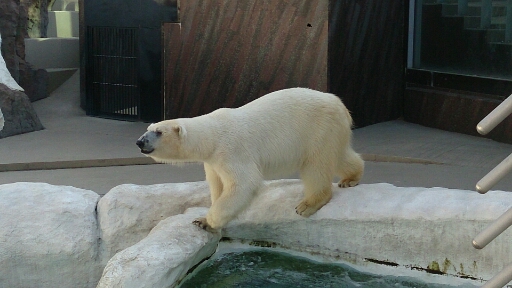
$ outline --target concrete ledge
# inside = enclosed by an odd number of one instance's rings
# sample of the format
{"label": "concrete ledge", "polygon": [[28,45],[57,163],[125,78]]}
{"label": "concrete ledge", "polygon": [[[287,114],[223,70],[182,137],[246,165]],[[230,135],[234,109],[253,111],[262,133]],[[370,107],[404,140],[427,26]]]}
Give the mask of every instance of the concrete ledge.
{"label": "concrete ledge", "polygon": [[361,154],[362,157],[364,161],[379,162],[389,162],[398,163],[421,164],[434,164],[439,165],[446,164],[441,162],[425,159],[408,157],[396,156],[389,155],[369,154]]}
{"label": "concrete ledge", "polygon": [[[102,167],[115,166],[141,165],[154,164],[158,164],[154,160],[148,157],[132,157],[130,158],[100,159],[77,160],[59,161],[36,162],[26,163],[0,163],[0,172],[14,171],[37,170],[70,169],[75,168]],[[429,164],[434,164],[441,165],[444,163],[422,159],[415,158],[394,156],[371,154],[360,154],[365,161],[380,162],[410,163]]]}
{"label": "concrete ledge", "polygon": [[71,37],[69,38],[26,38],[25,41],[26,61],[33,65],[36,69],[61,68],[76,68],[80,67],[79,60],[79,37]]}
{"label": "concrete ledge", "polygon": [[96,167],[121,166],[157,164],[155,161],[148,157],[134,157],[132,158],[102,159],[74,160],[64,161],[42,162],[20,163],[14,163],[0,164],[0,172],[15,171],[42,170],[65,169],[79,168]]}

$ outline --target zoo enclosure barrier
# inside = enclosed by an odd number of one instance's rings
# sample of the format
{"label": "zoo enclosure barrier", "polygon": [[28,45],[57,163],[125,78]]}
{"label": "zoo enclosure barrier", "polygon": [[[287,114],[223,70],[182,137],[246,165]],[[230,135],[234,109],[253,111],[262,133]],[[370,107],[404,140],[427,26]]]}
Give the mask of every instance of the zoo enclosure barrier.
{"label": "zoo enclosure barrier", "polygon": [[[472,244],[476,249],[482,249],[512,225],[512,206],[497,219],[481,232],[473,239]],[[478,124],[476,129],[480,134],[485,135],[493,129],[507,117],[512,113],[512,94],[499,105],[481,121]],[[476,184],[476,189],[479,193],[484,194],[490,190],[495,185],[505,176],[512,171],[512,153],[486,175]],[[512,262],[496,275],[484,284],[482,287],[487,288],[500,288],[504,286],[512,280]],[[460,2],[465,0],[458,0]]]}

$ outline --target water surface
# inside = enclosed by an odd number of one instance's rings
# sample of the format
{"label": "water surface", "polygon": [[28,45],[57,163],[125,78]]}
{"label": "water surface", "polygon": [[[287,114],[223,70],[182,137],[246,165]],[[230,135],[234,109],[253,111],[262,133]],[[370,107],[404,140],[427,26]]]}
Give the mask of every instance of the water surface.
{"label": "water surface", "polygon": [[285,287],[341,287],[396,288],[408,287],[427,288],[456,287],[447,285],[425,283],[410,277],[398,277],[367,274],[358,271],[346,265],[320,263],[308,259],[272,251],[258,250],[256,251],[245,251],[238,253],[230,253],[224,254],[215,259],[210,260],[199,270],[185,280],[180,287],[206,287],[210,288],[231,287],[268,287],[272,288]]}

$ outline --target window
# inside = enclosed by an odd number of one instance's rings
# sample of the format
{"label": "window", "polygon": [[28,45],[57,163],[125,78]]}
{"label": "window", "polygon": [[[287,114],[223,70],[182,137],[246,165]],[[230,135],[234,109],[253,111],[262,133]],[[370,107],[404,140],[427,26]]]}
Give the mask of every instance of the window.
{"label": "window", "polygon": [[432,71],[437,72],[497,79],[512,80],[512,0],[410,0],[408,68]]}

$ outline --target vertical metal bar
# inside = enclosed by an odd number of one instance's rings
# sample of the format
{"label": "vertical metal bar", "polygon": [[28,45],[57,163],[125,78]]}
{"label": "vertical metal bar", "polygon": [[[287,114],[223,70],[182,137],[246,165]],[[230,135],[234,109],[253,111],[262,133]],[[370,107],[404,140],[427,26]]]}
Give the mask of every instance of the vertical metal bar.
{"label": "vertical metal bar", "polygon": [[134,29],[134,51],[133,49],[134,57],[134,63],[135,67],[134,71],[136,82],[135,81],[136,86],[137,108],[138,106],[137,117],[139,119],[141,119],[141,98],[140,83],[140,79],[139,75],[140,71],[139,46],[140,31],[139,28],[136,29]]}
{"label": "vertical metal bar", "polygon": [[505,42],[512,42],[512,0],[507,0],[506,5],[506,21],[505,26],[506,24],[505,31]]}
{"label": "vertical metal bar", "polygon": [[117,33],[118,29],[110,28],[109,31],[111,44],[108,47],[109,52],[108,57],[109,55],[109,65],[106,66],[108,72],[106,76],[107,76],[107,81],[108,93],[106,96],[109,101],[109,106],[108,113],[115,113],[117,107],[118,100],[118,96],[117,89],[115,89],[115,84],[113,80],[114,73],[117,73],[116,68],[116,58],[112,56],[116,56],[117,44],[116,46],[117,38]]}
{"label": "vertical metal bar", "polygon": [[[133,34],[132,30],[127,30],[126,39],[126,53],[127,58],[125,62],[125,65],[131,73],[130,72],[127,76],[127,84],[132,85],[132,61],[131,56],[132,38],[132,34]],[[135,116],[134,111],[135,104],[133,98],[133,87],[129,86],[127,86],[126,90],[126,94],[129,100],[129,106],[130,108],[129,113],[131,116]]]}
{"label": "vertical metal bar", "polygon": [[505,268],[492,278],[483,285],[482,288],[499,288],[503,287],[512,280],[512,264],[508,264]]}
{"label": "vertical metal bar", "polygon": [[[409,14],[408,33],[407,64],[407,68],[413,68],[414,50],[416,48],[414,44],[415,44],[415,38],[416,34],[414,30],[415,29],[414,25],[415,17],[415,0],[409,0]],[[165,52],[162,54],[165,55]],[[163,83],[166,80],[164,79]],[[165,43],[164,46],[165,48]]]}
{"label": "vertical metal bar", "polygon": [[468,0],[458,0],[458,12],[457,12],[459,16],[466,16],[468,13]]}
{"label": "vertical metal bar", "polygon": [[134,86],[132,90],[133,96],[134,112],[134,116],[138,119],[140,119],[140,105],[139,101],[140,95],[138,94],[137,75],[137,59],[136,50],[137,44],[136,40],[137,34],[137,30],[133,29],[132,31],[132,35],[131,39],[132,43],[132,48],[131,55],[133,58],[131,59],[132,75],[131,74],[132,79],[131,82]]}
{"label": "vertical metal bar", "polygon": [[[421,42],[422,20],[422,9],[423,7],[422,0],[417,0],[415,7],[415,11],[414,24],[416,31],[415,29],[414,40],[414,46],[413,67],[420,67],[421,63]],[[414,0],[412,0],[413,3]]]}
{"label": "vertical metal bar", "polygon": [[491,25],[492,11],[492,0],[482,0],[481,15],[481,19],[480,28],[483,29],[489,29]]}

